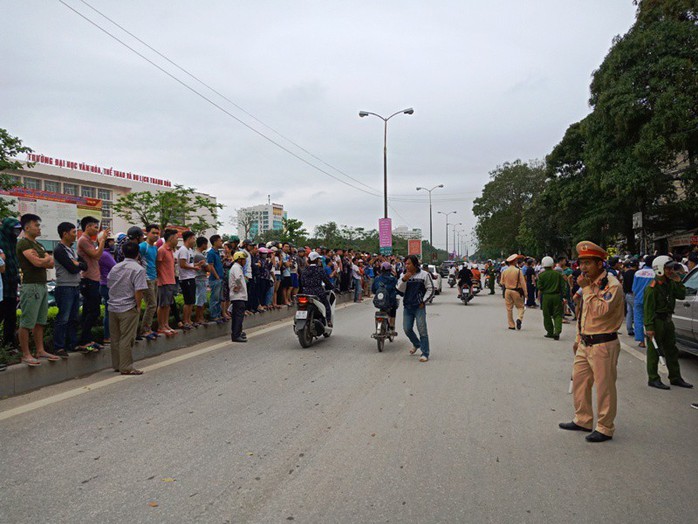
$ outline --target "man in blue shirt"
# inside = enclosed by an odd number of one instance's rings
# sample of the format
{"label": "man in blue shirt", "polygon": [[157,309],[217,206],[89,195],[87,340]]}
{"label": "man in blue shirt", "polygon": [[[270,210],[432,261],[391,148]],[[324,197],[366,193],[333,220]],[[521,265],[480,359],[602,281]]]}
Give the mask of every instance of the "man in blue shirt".
{"label": "man in blue shirt", "polygon": [[148,289],[143,291],[143,298],[146,304],[146,309],[141,322],[139,340],[144,337],[153,338],[157,338],[157,334],[153,331],[152,326],[154,317],[157,307],[157,276],[156,261],[158,249],[156,245],[160,235],[160,230],[158,225],[149,223],[146,227],[146,239],[138,245],[141,258],[141,263],[145,267]]}
{"label": "man in blue shirt", "polygon": [[217,234],[210,236],[210,241],[211,247],[207,253],[207,262],[211,270],[209,277],[210,294],[209,305],[209,309],[211,320],[221,323],[225,322],[222,315],[221,304],[221,295],[222,279],[224,274],[224,270],[219,251],[222,247],[223,243],[221,236]]}

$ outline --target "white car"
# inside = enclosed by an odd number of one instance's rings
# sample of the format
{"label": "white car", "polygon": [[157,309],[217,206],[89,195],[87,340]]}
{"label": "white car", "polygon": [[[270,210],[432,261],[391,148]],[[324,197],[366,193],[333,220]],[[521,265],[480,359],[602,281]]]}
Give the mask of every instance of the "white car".
{"label": "white car", "polygon": [[432,276],[435,290],[435,295],[441,294],[442,288],[442,277],[439,272],[435,265],[428,265],[428,270]]}

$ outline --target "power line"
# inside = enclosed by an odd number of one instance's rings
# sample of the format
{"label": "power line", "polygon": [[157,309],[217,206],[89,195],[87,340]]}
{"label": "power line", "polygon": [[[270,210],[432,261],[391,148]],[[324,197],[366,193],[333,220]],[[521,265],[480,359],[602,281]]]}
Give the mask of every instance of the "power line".
{"label": "power line", "polygon": [[314,169],[330,177],[335,180],[352,188],[375,197],[381,197],[382,195],[368,191],[343,180],[310,162],[281,144],[266,135],[248,124],[212,100],[166,70],[162,67],[151,60],[116,36],[105,29],[95,22],[72,7],[63,0],[57,0],[63,5],[94,26],[149,63],[184,87],[247,128],[281,149]]}
{"label": "power line", "polygon": [[352,180],[373,191],[378,192],[375,188],[369,186],[358,179],[353,177],[325,161],[267,124],[249,112],[229,98],[211,86],[186,69],[181,66],[131,32],[114,20],[90,4],[85,0],[79,0],[84,4],[152,51],[178,69],[211,91],[260,124],[323,164]]}

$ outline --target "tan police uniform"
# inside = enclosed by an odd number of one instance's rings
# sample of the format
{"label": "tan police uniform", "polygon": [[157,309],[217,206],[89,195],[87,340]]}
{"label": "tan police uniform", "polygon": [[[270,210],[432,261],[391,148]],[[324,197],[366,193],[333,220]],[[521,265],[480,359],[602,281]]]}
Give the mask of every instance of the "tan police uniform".
{"label": "tan police uniform", "polygon": [[518,312],[518,320],[523,321],[525,311],[524,302],[524,297],[516,290],[520,289],[523,290],[526,284],[524,275],[516,265],[517,260],[524,256],[513,254],[507,260],[509,266],[501,273],[500,280],[500,284],[505,287],[505,302],[507,313],[508,325],[510,329],[516,328],[513,317],[513,309],[515,305]]}
{"label": "tan police uniform", "polygon": [[[596,431],[612,438],[615,429],[614,424],[617,408],[617,394],[616,390],[617,364],[620,351],[620,344],[617,333],[624,321],[624,300],[621,283],[613,276],[605,271],[593,282],[582,288],[582,310],[578,322],[577,340],[578,346],[575,356],[573,371],[573,389],[575,414],[574,423],[589,430],[593,425],[592,386],[596,385],[597,403],[597,418]],[[580,258],[597,258],[605,260],[607,256],[605,250],[590,242],[581,242],[576,246]]]}

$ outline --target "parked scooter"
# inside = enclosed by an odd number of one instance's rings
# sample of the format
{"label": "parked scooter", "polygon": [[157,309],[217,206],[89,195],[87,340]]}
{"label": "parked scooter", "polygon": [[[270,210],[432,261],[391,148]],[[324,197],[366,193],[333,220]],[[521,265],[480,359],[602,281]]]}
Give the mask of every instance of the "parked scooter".
{"label": "parked scooter", "polygon": [[[331,335],[333,328],[328,325],[326,317],[326,308],[317,295],[310,295],[300,294],[296,295],[297,303],[297,309],[294,321],[294,332],[297,336],[300,343],[303,348],[310,347],[314,339],[322,336],[326,338]],[[334,291],[329,291],[327,297],[330,304],[333,322],[333,324],[336,318],[335,314],[336,296]]]}

